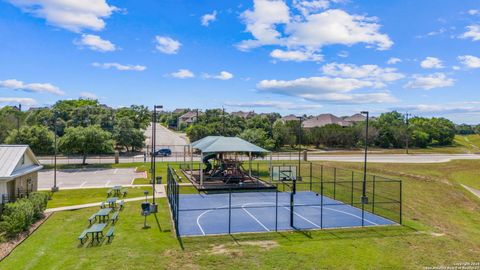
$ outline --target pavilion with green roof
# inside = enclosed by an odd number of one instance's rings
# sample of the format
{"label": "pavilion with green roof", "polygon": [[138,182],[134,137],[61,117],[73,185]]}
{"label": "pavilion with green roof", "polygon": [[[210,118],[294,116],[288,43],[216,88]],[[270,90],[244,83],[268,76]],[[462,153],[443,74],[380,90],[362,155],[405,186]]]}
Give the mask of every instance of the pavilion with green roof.
{"label": "pavilion with green roof", "polygon": [[[206,186],[229,187],[227,188],[258,186],[264,186],[268,185],[258,178],[252,175],[252,159],[253,155],[264,155],[271,152],[269,151],[238,137],[212,136],[208,136],[190,144],[190,149],[200,154],[200,159],[203,164],[199,166],[198,170],[193,169],[193,156],[192,154],[190,170],[185,172],[185,174],[193,184],[199,188],[205,188]],[[248,156],[248,170],[243,167],[245,156]]]}

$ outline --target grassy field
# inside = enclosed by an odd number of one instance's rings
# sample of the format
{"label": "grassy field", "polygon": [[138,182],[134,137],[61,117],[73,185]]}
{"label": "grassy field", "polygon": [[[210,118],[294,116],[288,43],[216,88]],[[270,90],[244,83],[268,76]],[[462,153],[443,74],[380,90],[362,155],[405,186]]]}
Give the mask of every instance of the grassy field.
{"label": "grassy field", "polygon": [[[403,179],[404,213],[405,226],[375,228],[276,233],[184,238],[177,242],[171,227],[170,216],[165,199],[162,199],[157,223],[153,217],[149,217],[150,230],[142,230],[143,220],[139,213],[139,203],[128,203],[116,227],[117,236],[111,244],[79,247],[76,237],[87,225],[86,221],[94,209],[87,209],[56,213],[41,227],[0,264],[1,269],[221,269],[422,269],[427,266],[451,266],[457,263],[478,262],[480,251],[480,200],[461,187],[460,182],[475,187],[480,187],[479,173],[480,161],[454,161],[441,164],[370,164],[370,171],[389,177]],[[335,166],[352,169],[361,169],[361,163],[326,163]]]}
{"label": "grassy field", "polygon": [[[108,188],[95,188],[93,189],[75,189],[69,190],[65,189],[54,193],[48,192],[51,196],[51,200],[48,201],[47,208],[53,208],[67,206],[105,201],[107,197]],[[129,187],[127,196],[124,198],[129,198],[140,197],[144,196],[144,190],[148,190],[151,196],[152,187]]]}

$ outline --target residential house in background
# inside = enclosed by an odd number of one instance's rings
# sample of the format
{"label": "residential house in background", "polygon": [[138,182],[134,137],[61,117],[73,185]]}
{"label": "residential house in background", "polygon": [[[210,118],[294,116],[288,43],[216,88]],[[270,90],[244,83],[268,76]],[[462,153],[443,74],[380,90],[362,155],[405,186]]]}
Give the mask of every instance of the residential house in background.
{"label": "residential house in background", "polygon": [[280,119],[284,122],[293,121],[299,121],[299,118],[296,116],[292,114],[285,116]]}
{"label": "residential house in background", "polygon": [[38,160],[28,145],[0,145],[0,195],[3,203],[8,202],[27,195],[32,192],[37,191],[38,187],[38,171],[42,169],[43,167]]}
{"label": "residential house in background", "polygon": [[197,121],[197,117],[204,113],[201,112],[199,111],[194,110],[196,111],[191,111],[187,112],[179,117],[178,120],[178,127],[180,127],[183,125],[189,125]]}
{"label": "residential house in background", "polygon": [[344,127],[352,125],[350,122],[346,121],[343,119],[332,114],[323,114],[304,120],[302,123],[303,128],[310,129],[308,128],[322,127],[329,124],[337,124]]}
{"label": "residential house in background", "polygon": [[349,122],[353,123],[364,122],[366,120],[366,116],[365,116],[361,114],[355,114],[353,115],[348,117],[344,117],[343,120]]}

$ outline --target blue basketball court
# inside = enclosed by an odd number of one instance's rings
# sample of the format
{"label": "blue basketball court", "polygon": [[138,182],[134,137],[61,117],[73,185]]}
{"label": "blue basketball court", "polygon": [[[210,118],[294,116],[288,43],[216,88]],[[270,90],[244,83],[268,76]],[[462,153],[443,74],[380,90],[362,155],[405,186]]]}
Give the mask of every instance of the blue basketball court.
{"label": "blue basketball court", "polygon": [[[295,193],[293,212],[291,211],[290,192],[256,192],[213,194],[179,194],[178,230],[179,236],[195,236],[237,233],[282,231],[298,229],[302,230],[332,228],[340,228],[366,226],[380,226],[398,224],[390,220],[361,209],[344,203],[309,191],[304,191]],[[290,225],[293,217],[293,228]]]}

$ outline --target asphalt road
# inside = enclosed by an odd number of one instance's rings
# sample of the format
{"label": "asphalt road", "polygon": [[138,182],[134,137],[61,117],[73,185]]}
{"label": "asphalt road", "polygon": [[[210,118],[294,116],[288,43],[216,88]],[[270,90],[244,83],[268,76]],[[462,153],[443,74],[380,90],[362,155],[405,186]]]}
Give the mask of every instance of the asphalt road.
{"label": "asphalt road", "polygon": [[[188,140],[185,135],[180,134],[172,131],[161,125],[157,123],[156,126],[156,149],[164,148],[168,148],[173,152],[183,153],[184,149],[184,145],[189,144]],[[147,146],[151,145],[152,125],[151,125],[145,130],[146,142]]]}
{"label": "asphalt road", "polygon": [[[145,173],[136,173],[133,168],[123,169],[102,169],[79,169],[57,170],[57,186],[61,189],[86,188],[111,187],[118,185],[126,186],[131,185],[134,179],[137,178],[145,177]],[[38,179],[38,189],[50,189],[53,185],[53,170],[44,170],[39,172]]]}

